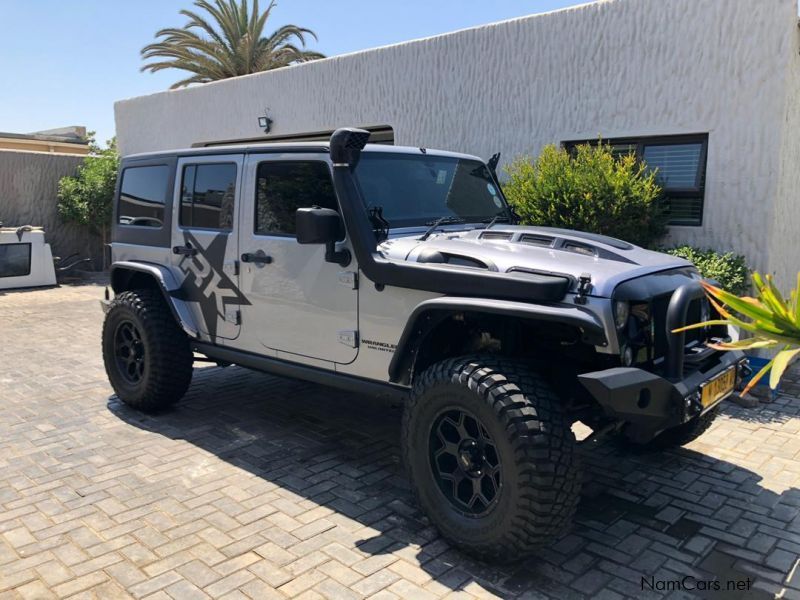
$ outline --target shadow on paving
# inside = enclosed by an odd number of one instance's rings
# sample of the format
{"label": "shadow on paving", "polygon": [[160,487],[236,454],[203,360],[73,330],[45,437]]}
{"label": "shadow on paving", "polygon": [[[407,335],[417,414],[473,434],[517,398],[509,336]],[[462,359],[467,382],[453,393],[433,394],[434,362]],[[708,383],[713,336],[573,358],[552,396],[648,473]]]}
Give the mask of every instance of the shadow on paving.
{"label": "shadow on paving", "polygon": [[[633,453],[610,441],[594,441],[583,447],[584,487],[575,527],[569,534],[520,564],[499,567],[479,563],[447,546],[415,506],[399,459],[400,406],[313,385],[240,369],[210,367],[195,370],[193,385],[184,400],[169,412],[148,416],[128,408],[112,395],[108,408],[123,421],[142,429],[189,442],[227,462],[380,532],[377,536],[357,542],[358,549],[368,554],[386,554],[414,545],[423,569],[437,582],[455,591],[475,582],[501,597],[531,597],[584,598],[605,590],[632,597],[659,597],[675,593],[677,581],[697,586],[699,581],[720,581],[722,591],[689,591],[675,597],[742,598],[772,597],[784,590],[800,595],[800,573],[795,561],[800,545],[800,492],[794,488],[778,494],[759,486],[760,476],[733,464],[684,449],[655,454]],[[725,588],[728,581],[746,581],[749,577],[756,587],[738,596]]]}
{"label": "shadow on paving", "polygon": [[750,408],[728,405],[730,408],[725,412],[732,418],[748,423],[767,425],[771,424],[780,425],[787,422],[792,418],[800,416],[800,401],[798,397],[800,393],[800,387],[793,391],[793,395],[779,394],[775,399],[768,402],[761,400],[756,408]]}

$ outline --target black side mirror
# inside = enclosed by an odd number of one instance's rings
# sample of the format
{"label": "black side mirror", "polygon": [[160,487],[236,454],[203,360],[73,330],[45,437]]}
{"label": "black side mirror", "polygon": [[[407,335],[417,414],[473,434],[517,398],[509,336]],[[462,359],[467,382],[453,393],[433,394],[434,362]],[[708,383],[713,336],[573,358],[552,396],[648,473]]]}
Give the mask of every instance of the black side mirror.
{"label": "black side mirror", "polygon": [[336,263],[343,267],[348,265],[352,259],[350,253],[347,249],[336,251],[335,244],[338,239],[343,228],[341,217],[335,210],[315,206],[308,208],[301,208],[296,211],[296,237],[299,244],[324,244],[326,248],[325,261]]}
{"label": "black side mirror", "polygon": [[341,218],[335,210],[315,206],[308,208],[301,208],[296,211],[296,235],[299,244],[325,244],[336,241],[339,235]]}

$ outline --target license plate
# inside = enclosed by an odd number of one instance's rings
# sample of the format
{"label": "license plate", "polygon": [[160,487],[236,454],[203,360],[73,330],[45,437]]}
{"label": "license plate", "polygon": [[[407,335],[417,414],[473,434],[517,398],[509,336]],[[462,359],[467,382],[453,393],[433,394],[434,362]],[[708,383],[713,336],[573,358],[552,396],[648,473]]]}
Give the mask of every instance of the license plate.
{"label": "license plate", "polygon": [[701,403],[704,409],[714,404],[722,398],[728,395],[734,390],[736,369],[732,367],[701,386]]}

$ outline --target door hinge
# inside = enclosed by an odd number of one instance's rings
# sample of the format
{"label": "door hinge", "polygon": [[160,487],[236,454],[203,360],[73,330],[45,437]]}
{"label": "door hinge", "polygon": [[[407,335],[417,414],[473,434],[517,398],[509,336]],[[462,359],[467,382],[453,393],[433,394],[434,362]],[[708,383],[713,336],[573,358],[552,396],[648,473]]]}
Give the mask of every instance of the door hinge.
{"label": "door hinge", "polygon": [[344,271],[339,273],[338,279],[339,283],[347,286],[351,289],[354,290],[358,289],[358,275],[356,272],[348,271]]}
{"label": "door hinge", "polygon": [[241,325],[241,310],[231,307],[226,307],[225,312],[224,318],[226,322],[232,323],[236,325]]}
{"label": "door hinge", "polygon": [[353,348],[357,348],[359,343],[358,336],[358,331],[351,330],[338,331],[338,341],[343,344],[349,347]]}

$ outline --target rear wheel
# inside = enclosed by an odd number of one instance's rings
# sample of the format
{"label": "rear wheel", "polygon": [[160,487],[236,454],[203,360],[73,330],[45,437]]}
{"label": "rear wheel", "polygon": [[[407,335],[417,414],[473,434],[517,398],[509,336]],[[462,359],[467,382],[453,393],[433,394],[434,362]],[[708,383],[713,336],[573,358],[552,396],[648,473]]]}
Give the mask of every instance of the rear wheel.
{"label": "rear wheel", "polygon": [[183,396],[191,382],[193,357],[188,338],[178,327],[160,292],[156,290],[145,289],[123,292],[115,297],[106,315],[103,328],[102,341],[104,364],[111,384],[118,397],[128,405],[143,411],[153,411],[171,405]]}
{"label": "rear wheel", "polygon": [[420,375],[414,385],[412,398],[406,409],[403,426],[403,446],[404,456],[419,503],[445,538],[464,550],[485,560],[506,561],[520,558],[564,532],[571,522],[579,499],[580,480],[575,440],[559,400],[540,376],[523,365],[509,360],[479,356],[450,359],[434,365]]}

